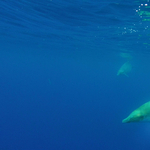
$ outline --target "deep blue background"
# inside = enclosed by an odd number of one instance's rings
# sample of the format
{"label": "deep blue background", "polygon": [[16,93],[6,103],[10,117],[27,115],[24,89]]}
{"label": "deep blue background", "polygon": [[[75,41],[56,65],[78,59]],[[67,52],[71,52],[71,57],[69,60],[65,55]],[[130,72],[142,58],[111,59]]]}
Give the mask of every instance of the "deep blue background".
{"label": "deep blue background", "polygon": [[[141,16],[136,12],[141,4],[147,3],[146,1],[114,0],[101,1],[97,0],[61,0],[1,0],[0,3],[0,93],[0,149],[3,150],[97,150],[121,150],[142,150],[150,150],[150,123],[144,123],[122,124],[122,120],[133,110],[149,100],[150,96],[150,83],[149,28],[149,21],[143,21],[144,17],[148,18],[148,16]],[[117,76],[117,72],[120,67],[127,60],[119,56],[121,52],[129,53],[133,57],[131,61],[133,68],[128,77],[124,76]],[[144,5],[140,11],[150,11]]]}

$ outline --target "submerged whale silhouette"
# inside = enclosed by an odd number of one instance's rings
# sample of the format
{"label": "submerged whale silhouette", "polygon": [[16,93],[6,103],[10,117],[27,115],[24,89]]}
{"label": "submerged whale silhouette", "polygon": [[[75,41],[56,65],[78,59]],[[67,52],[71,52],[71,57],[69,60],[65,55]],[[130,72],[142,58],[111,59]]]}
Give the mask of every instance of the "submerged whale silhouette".
{"label": "submerged whale silhouette", "polygon": [[141,106],[135,110],[126,118],[122,120],[122,123],[126,123],[137,122],[142,122],[143,121],[150,122],[150,101],[146,103]]}
{"label": "submerged whale silhouette", "polygon": [[128,73],[131,71],[132,67],[132,66],[129,61],[125,63],[124,63],[119,70],[117,74],[117,76],[122,74],[128,77]]}

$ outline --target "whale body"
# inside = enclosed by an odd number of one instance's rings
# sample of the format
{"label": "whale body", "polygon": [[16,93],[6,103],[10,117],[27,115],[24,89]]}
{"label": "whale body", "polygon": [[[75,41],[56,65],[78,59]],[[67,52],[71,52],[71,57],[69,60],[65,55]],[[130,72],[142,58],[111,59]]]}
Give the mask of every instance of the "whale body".
{"label": "whale body", "polygon": [[132,64],[131,66],[130,62],[127,62],[123,64],[119,70],[117,74],[117,76],[122,74],[128,77],[128,73],[132,70]]}
{"label": "whale body", "polygon": [[150,101],[146,103],[141,106],[135,110],[126,118],[122,120],[122,123],[126,123],[137,122],[144,122],[142,121],[150,122]]}

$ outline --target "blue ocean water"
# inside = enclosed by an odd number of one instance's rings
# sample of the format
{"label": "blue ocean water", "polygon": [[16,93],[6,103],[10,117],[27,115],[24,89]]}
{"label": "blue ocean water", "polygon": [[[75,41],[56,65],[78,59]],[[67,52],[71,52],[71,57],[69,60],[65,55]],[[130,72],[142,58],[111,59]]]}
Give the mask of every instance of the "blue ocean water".
{"label": "blue ocean water", "polygon": [[[104,1],[94,0],[28,0],[0,0],[0,41],[1,45],[0,52],[0,149],[3,150],[121,150],[142,150],[150,150],[150,123],[135,123],[123,124],[122,120],[126,117],[135,109],[150,99],[150,30],[149,26],[150,10],[150,2],[146,0],[123,0],[108,0]],[[118,69],[127,61],[121,54],[127,54],[132,57],[130,61],[133,67],[128,77],[123,75],[117,76]]]}

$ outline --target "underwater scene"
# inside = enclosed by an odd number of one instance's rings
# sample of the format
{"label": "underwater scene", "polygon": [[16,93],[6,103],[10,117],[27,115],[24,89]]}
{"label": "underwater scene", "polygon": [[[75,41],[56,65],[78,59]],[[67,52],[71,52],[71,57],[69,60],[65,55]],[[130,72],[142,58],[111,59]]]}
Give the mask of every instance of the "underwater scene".
{"label": "underwater scene", "polygon": [[150,0],[45,0],[0,0],[0,42],[1,46],[0,51],[0,150],[142,150],[150,150]]}

